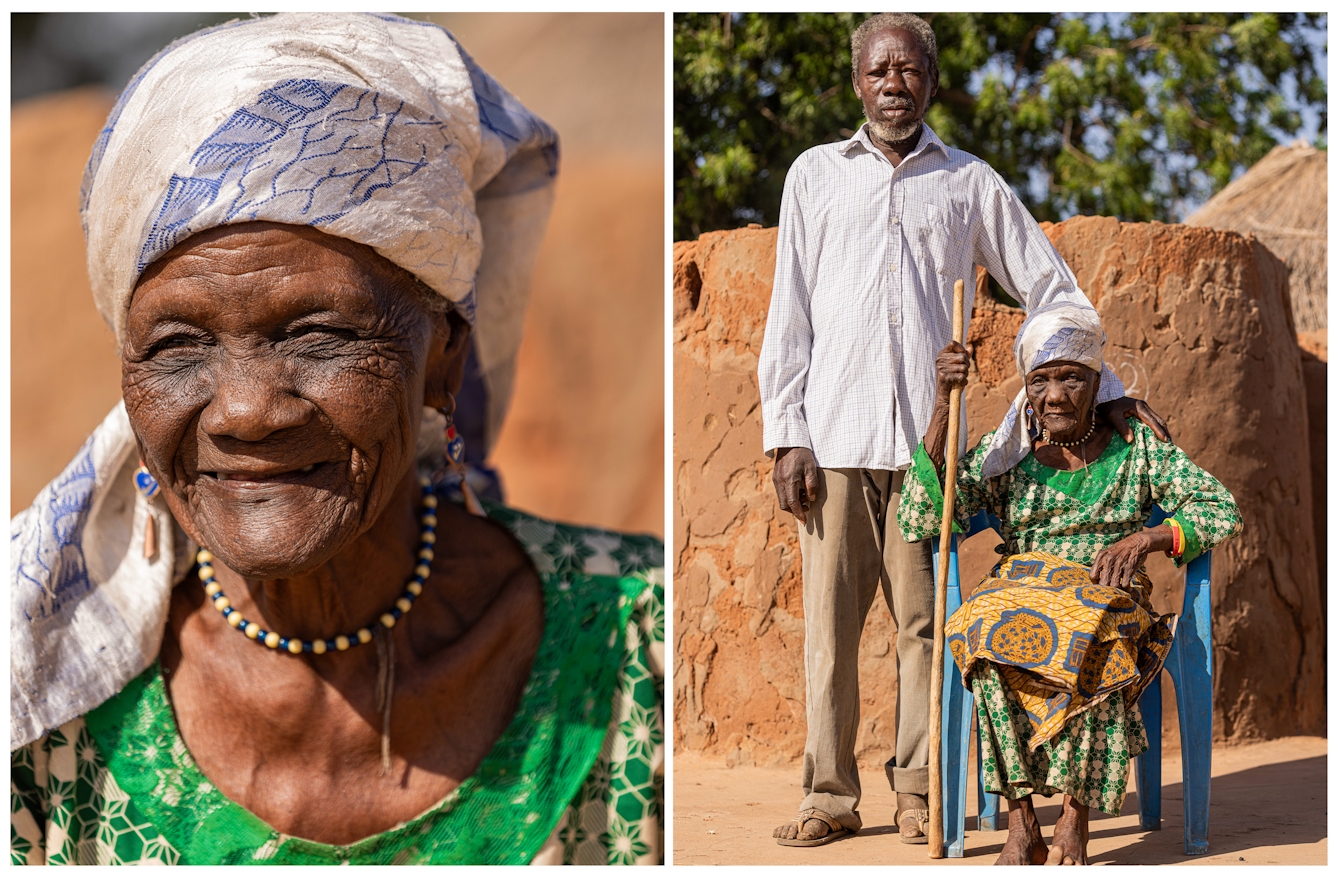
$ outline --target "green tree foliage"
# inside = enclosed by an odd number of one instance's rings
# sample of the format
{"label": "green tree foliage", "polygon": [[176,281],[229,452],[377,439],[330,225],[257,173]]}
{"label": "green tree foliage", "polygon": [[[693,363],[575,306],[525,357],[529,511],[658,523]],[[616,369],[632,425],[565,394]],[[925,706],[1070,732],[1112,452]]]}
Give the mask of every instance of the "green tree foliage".
{"label": "green tree foliage", "polygon": [[[939,42],[940,90],[925,119],[945,142],[984,158],[1009,182],[1038,220],[1058,220],[1076,214],[1112,215],[1128,221],[1176,221],[1185,206],[1203,202],[1275,145],[1302,129],[1298,105],[1312,108],[1326,132],[1328,96],[1308,34],[1325,33],[1326,15],[1281,13],[1024,14],[926,13]],[[864,14],[676,14],[674,24],[674,108],[675,238],[752,223],[775,224],[786,171],[798,154],[812,146],[850,137],[862,122],[862,110],[850,82],[849,35]]]}

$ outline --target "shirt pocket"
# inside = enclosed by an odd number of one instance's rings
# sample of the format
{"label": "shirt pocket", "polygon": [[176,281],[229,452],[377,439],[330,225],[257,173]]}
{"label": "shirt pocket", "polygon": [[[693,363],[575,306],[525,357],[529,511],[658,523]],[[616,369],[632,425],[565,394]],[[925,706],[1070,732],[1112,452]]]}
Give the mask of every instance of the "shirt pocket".
{"label": "shirt pocket", "polygon": [[942,276],[960,275],[963,253],[969,252],[967,237],[969,228],[963,211],[958,209],[958,205],[926,202],[922,204],[923,218],[918,230],[919,234],[918,248],[926,269],[931,268]]}

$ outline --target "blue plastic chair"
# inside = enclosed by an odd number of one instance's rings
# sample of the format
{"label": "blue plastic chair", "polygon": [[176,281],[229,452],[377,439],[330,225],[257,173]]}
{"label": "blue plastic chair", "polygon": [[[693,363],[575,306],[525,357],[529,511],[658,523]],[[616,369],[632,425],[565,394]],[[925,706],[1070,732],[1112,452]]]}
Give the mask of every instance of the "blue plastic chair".
{"label": "blue plastic chair", "polygon": [[[1184,602],[1173,644],[1164,667],[1174,684],[1180,725],[1184,806],[1184,845],[1187,856],[1208,853],[1209,804],[1212,732],[1212,662],[1210,594],[1211,552],[1207,552],[1187,565]],[[942,706],[943,814],[945,854],[949,857],[964,857],[968,751],[974,714],[974,699],[950,655],[945,665]],[[1146,687],[1139,704],[1150,748],[1136,760],[1135,775],[1139,798],[1141,827],[1145,830],[1161,830],[1161,736],[1162,700],[1160,675]],[[981,776],[977,772],[978,828],[990,832],[998,828],[999,795],[985,792]],[[962,604],[957,555],[958,535],[953,535],[949,560],[947,610],[949,616]],[[990,528],[1001,530],[998,519],[983,511],[972,517],[966,537]],[[1147,524],[1151,528],[1163,522],[1165,513],[1155,506]],[[932,540],[936,576],[939,562],[939,540]],[[980,765],[980,745],[976,736],[976,757]]]}

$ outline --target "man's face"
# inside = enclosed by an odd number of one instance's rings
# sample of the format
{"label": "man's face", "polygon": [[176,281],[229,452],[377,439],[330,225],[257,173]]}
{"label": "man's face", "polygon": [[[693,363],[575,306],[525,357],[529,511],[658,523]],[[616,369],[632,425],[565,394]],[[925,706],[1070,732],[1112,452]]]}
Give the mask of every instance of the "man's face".
{"label": "man's face", "polygon": [[872,35],[864,46],[853,81],[873,133],[882,142],[893,143],[907,139],[916,133],[931,99],[938,89],[937,72],[931,73],[927,57],[909,31],[900,28],[882,30]]}

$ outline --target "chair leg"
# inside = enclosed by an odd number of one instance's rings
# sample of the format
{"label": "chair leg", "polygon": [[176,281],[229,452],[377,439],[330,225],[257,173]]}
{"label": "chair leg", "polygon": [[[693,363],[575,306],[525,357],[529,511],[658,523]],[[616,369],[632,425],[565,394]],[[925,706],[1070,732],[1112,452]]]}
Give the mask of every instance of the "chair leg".
{"label": "chair leg", "polygon": [[1139,701],[1140,712],[1148,740],[1148,749],[1136,759],[1136,778],[1140,809],[1140,825],[1143,830],[1161,830],[1161,807],[1162,703],[1161,674],[1146,687]]}
{"label": "chair leg", "polygon": [[[942,767],[942,797],[944,852],[946,857],[959,858],[964,856],[965,819],[969,745],[973,704],[972,694],[965,687],[951,653],[945,655],[942,697],[942,733],[940,758]],[[961,604],[957,565],[957,539],[954,535],[951,544],[947,589],[947,611],[950,616]],[[940,559],[936,540],[932,552],[936,572]]]}
{"label": "chair leg", "polygon": [[1184,846],[1187,855],[1202,855],[1208,852],[1209,811],[1212,747],[1212,690],[1211,669],[1200,642],[1187,640],[1183,644],[1178,636],[1167,663],[1176,691],[1177,708],[1181,734],[1182,780],[1184,795]]}
{"label": "chair leg", "polygon": [[945,857],[959,858],[964,856],[965,817],[971,723],[973,708],[973,695],[964,686],[954,663],[949,659],[945,664],[943,699],[942,754],[943,764],[943,817]]}

